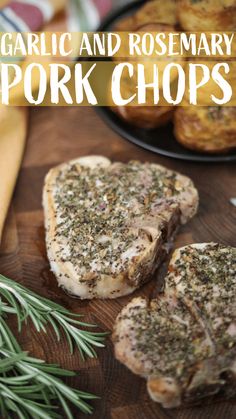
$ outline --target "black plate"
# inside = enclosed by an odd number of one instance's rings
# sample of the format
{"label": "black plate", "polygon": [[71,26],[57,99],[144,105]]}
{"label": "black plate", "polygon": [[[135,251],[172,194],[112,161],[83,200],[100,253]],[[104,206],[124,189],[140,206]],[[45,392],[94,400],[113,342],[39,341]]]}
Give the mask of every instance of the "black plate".
{"label": "black plate", "polygon": [[[109,107],[95,107],[100,115],[111,128],[116,132],[129,141],[143,148],[161,155],[178,159],[200,162],[223,162],[236,161],[236,151],[226,155],[209,155],[193,152],[181,146],[176,140],[173,133],[173,126],[171,123],[165,126],[157,128],[153,130],[149,130],[137,128],[127,123],[121,119],[110,110]],[[118,21],[125,16],[134,13],[145,1],[141,0],[132,3],[121,8],[110,14],[100,26],[97,30],[102,32],[111,30]]]}

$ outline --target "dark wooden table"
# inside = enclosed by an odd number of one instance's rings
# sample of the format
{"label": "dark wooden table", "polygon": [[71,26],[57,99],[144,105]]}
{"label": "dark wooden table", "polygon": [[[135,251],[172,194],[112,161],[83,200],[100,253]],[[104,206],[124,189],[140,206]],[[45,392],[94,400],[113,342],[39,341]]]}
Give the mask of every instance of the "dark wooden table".
{"label": "dark wooden table", "polygon": [[[236,197],[236,164],[223,164],[213,165],[188,163],[161,157],[147,152],[128,143],[107,128],[91,108],[32,108],[31,113],[28,143],[23,163],[6,226],[0,256],[0,272],[20,282],[39,294],[61,303],[75,312],[85,312],[88,321],[97,322],[103,330],[111,330],[115,318],[122,307],[130,300],[132,296],[111,301],[82,301],[68,297],[57,286],[56,280],[50,272],[45,250],[44,237],[43,216],[41,202],[43,179],[49,168],[56,164],[69,159],[89,154],[101,154],[115,160],[126,161],[130,159],[157,162],[192,177],[200,193],[200,207],[198,215],[180,231],[175,245],[179,246],[195,242],[217,241],[229,245],[236,246],[236,209],[229,201],[232,196]],[[53,334],[38,334],[33,327],[27,327],[19,338],[24,349],[29,350],[31,354],[51,362],[58,362],[64,367],[78,371],[79,376],[69,382],[80,388],[100,395],[101,399],[94,403],[95,411],[92,417],[98,419],[162,419],[166,418],[181,419],[236,419],[236,401],[219,403],[197,407],[174,410],[164,410],[148,398],[144,380],[134,375],[114,359],[112,345],[108,338],[106,349],[98,351],[98,359],[81,363],[77,353],[71,356],[64,341],[58,344]],[[157,277],[135,294],[150,296],[156,291]],[[85,418],[80,412],[75,412],[74,418]]]}

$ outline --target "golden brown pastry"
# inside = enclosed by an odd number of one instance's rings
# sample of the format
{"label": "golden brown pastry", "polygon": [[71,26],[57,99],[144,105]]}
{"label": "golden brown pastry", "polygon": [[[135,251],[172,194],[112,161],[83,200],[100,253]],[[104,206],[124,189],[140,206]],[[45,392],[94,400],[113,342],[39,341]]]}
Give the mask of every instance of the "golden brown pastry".
{"label": "golden brown pastry", "polygon": [[[173,115],[174,109],[172,106],[163,106],[162,100],[160,101],[162,105],[154,106],[139,105],[135,106],[113,106],[113,102],[111,96],[111,88],[108,91],[108,102],[110,105],[110,109],[115,113],[122,119],[131,124],[140,128],[149,129],[153,129],[157,127],[165,124],[171,120]],[[121,87],[121,93],[123,98],[127,99],[132,96],[135,92],[135,84],[136,82],[125,75],[122,80]],[[147,102],[153,98],[153,94],[151,91],[147,91]]]}
{"label": "golden brown pastry", "polygon": [[[123,42],[119,50],[119,56],[115,56],[112,58],[116,61],[126,61],[131,62],[136,61],[145,64],[145,71],[146,83],[148,84],[153,82],[153,65],[154,63],[158,65],[160,87],[162,87],[162,78],[163,72],[167,64],[175,62],[183,64],[183,59],[181,59],[177,56],[172,56],[170,57],[166,55],[157,56],[155,52],[151,55],[140,55],[137,57],[129,58],[129,45],[127,42]],[[160,32],[172,32],[175,30],[173,26],[160,23],[150,23],[139,27],[135,30],[141,32],[154,34]],[[177,75],[178,75],[177,71],[172,70],[171,75],[171,82],[176,79]],[[168,40],[166,39],[164,42],[168,47]]]}
{"label": "golden brown pastry", "polygon": [[193,107],[194,106],[179,107],[175,113],[174,119],[176,139],[185,147],[197,151],[209,153],[225,153],[236,147],[236,107],[203,106]]}
{"label": "golden brown pastry", "polygon": [[118,23],[116,23],[115,27],[115,31],[120,32],[118,31],[131,32],[135,30],[134,24],[135,25],[134,21],[134,17],[133,15],[126,17],[121,18]]}
{"label": "golden brown pastry", "polygon": [[137,12],[134,17],[134,20],[136,27],[149,23],[160,23],[172,25],[177,25],[177,13],[176,0],[153,0],[148,2],[141,8]]}
{"label": "golden brown pastry", "polygon": [[126,17],[122,19],[118,23],[115,28],[118,31],[135,31],[141,26],[151,23],[161,23],[175,26],[177,23],[177,13],[176,0],[153,0],[148,2],[137,11],[134,15]]}
{"label": "golden brown pastry", "polygon": [[181,25],[184,30],[193,32],[196,31],[230,31],[235,30],[236,26],[236,0],[178,0],[177,5],[177,12],[179,21]]}
{"label": "golden brown pastry", "polygon": [[[173,32],[177,23],[177,15],[176,0],[153,0],[148,2],[142,7],[132,16],[126,17],[119,22],[115,29],[118,31],[125,31],[129,32],[133,31],[148,32]],[[153,89],[147,89],[147,105],[111,107],[112,110],[127,122],[138,127],[148,129],[152,129],[165,124],[172,118],[174,110],[173,106],[148,106],[148,103],[152,103],[153,97]],[[159,67],[159,71],[160,89],[162,81],[162,72],[167,63],[166,56],[158,59],[155,55],[152,62],[151,57],[142,57],[139,61],[145,64],[146,83],[151,83],[153,80],[153,63],[155,62]],[[121,91],[124,97],[128,97],[135,93],[135,88],[137,84],[137,75],[135,74],[131,80],[128,76],[123,78],[122,82]],[[114,57],[115,60],[123,61],[127,57],[129,52],[126,43],[122,43],[122,48],[119,52],[120,58]],[[171,75],[173,82],[177,74],[173,71]],[[168,60],[174,61],[173,57]]]}
{"label": "golden brown pastry", "polygon": [[[124,120],[132,125],[136,126],[140,128],[149,129],[153,129],[166,123],[169,122],[173,115],[174,108],[170,105],[168,106],[164,106],[164,101],[160,95],[160,100],[159,105],[154,106],[142,105],[135,105],[117,106],[112,106],[113,102],[111,98],[111,88],[108,91],[108,102],[111,106],[111,110],[114,112]],[[129,77],[128,72],[124,71],[120,86],[121,96],[125,99],[127,99],[137,92],[136,88],[137,82],[137,76],[136,72],[132,78]],[[146,94],[146,104],[153,104],[153,89],[147,89]],[[146,70],[148,74],[148,69],[146,69]],[[148,67],[148,61],[147,64]]]}
{"label": "golden brown pastry", "polygon": [[[112,107],[111,109],[123,119],[131,124],[141,128],[152,129],[165,124],[173,117],[174,107],[168,104],[162,99],[157,106],[148,106],[153,104],[153,88],[147,88],[146,93],[146,105]],[[159,80],[160,98],[162,98],[162,82],[163,79],[162,74],[168,62],[174,62],[183,63],[183,59],[181,60],[175,57],[170,57],[164,56],[160,57],[154,56],[145,56],[137,58],[136,62],[144,64],[145,70],[145,80],[147,84],[153,83],[153,65],[156,64],[158,65]],[[122,97],[127,98],[131,97],[137,91],[136,87],[138,83],[137,71],[135,66],[133,78],[128,75],[124,70],[121,82],[121,91]],[[143,32],[170,32],[174,31],[174,26],[161,23],[151,23],[139,27],[137,30]],[[119,52],[120,58],[114,57],[115,60],[120,61],[130,61],[127,57],[129,53],[129,49],[126,43],[123,43]],[[177,71],[172,71],[171,73],[170,80],[173,87],[177,77]],[[112,103],[110,99],[108,103]]]}
{"label": "golden brown pastry", "polygon": [[140,105],[138,106],[125,106],[113,107],[112,110],[117,114],[124,120],[132,125],[145,129],[153,129],[159,126],[164,125],[169,122],[172,118],[174,110],[174,107],[170,106],[144,106]]}
{"label": "golden brown pastry", "polygon": [[[171,32],[175,31],[173,26],[160,23],[149,23],[147,24],[136,27],[132,30],[131,31],[151,33],[153,34],[156,32]],[[126,43],[126,38],[123,38],[122,41],[121,45],[119,49],[119,54],[113,56],[113,59],[118,60],[124,59],[130,61],[128,60],[129,54],[129,46],[128,37]],[[145,60],[150,61],[152,57],[153,56],[142,56],[144,57],[140,57],[140,61]],[[154,58],[158,59],[157,58],[157,55],[155,53]],[[139,47],[141,51],[141,41]],[[167,46],[167,42],[166,40],[166,44]]]}

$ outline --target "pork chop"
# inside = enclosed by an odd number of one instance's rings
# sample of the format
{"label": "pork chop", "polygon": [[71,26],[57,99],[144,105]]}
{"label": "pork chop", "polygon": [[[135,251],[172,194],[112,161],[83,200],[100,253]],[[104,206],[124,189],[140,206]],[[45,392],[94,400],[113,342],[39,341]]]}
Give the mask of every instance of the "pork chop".
{"label": "pork chop", "polygon": [[71,294],[84,298],[114,298],[131,293],[150,278],[167,253],[179,225],[188,221],[196,212],[198,204],[198,192],[189,178],[155,164],[132,161],[126,164],[117,162],[112,164],[107,158],[98,156],[87,156],[52,168],[46,177],[43,195],[45,218],[47,251],[52,270],[55,274],[60,285]]}
{"label": "pork chop", "polygon": [[167,408],[180,406],[181,404],[196,403],[208,396],[219,394],[229,397],[236,395],[236,249],[213,243],[191,245],[178,249],[174,254],[171,260],[163,294],[149,302],[144,298],[135,298],[124,308],[118,316],[114,328],[113,338],[116,357],[135,373],[147,378],[147,389],[152,399],[160,403]]}

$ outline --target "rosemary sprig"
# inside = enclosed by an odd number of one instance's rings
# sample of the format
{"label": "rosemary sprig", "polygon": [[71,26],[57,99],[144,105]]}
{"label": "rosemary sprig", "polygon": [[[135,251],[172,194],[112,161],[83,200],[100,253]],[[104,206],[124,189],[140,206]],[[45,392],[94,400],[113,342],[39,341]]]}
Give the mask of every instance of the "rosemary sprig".
{"label": "rosemary sprig", "polygon": [[[7,418],[11,418],[11,412],[16,414],[20,419],[35,418],[40,418],[45,419],[62,417],[57,412],[58,407],[55,405],[60,403],[62,408],[68,419],[73,419],[68,401],[73,404],[85,413],[91,413],[92,409],[86,401],[90,399],[96,399],[96,397],[89,393],[85,393],[67,386],[59,377],[66,377],[75,376],[74,372],[65,370],[54,364],[46,364],[44,361],[30,357],[26,353],[22,351],[16,340],[3,318],[1,318],[0,337],[1,337],[0,348],[0,407],[1,417]],[[5,338],[6,334],[8,337],[7,341]]]}
{"label": "rosemary sprig", "polygon": [[0,294],[4,299],[7,304],[0,300],[0,310],[4,313],[11,313],[17,316],[19,332],[21,331],[22,323],[27,321],[30,318],[38,332],[42,331],[46,333],[46,325],[51,324],[58,341],[61,339],[61,331],[62,329],[67,339],[72,354],[75,345],[78,349],[83,360],[86,355],[91,358],[96,357],[96,353],[93,347],[104,347],[103,341],[106,333],[101,333],[84,330],[79,327],[94,328],[97,326],[80,321],[81,315],[71,313],[63,307],[45,298],[41,297],[19,284],[0,274]]}
{"label": "rosemary sprig", "polygon": [[[86,355],[93,358],[97,355],[93,347],[104,347],[103,343],[106,333],[101,333],[84,330],[83,327],[92,328],[96,326],[78,320],[81,315],[72,314],[68,310],[57,304],[34,293],[23,286],[7,278],[0,274],[0,404],[0,416],[9,419],[14,415],[21,419],[52,419],[61,418],[62,409],[68,419],[73,419],[70,405],[71,403],[85,413],[91,413],[92,409],[87,401],[98,397],[69,387],[59,377],[70,377],[76,373],[62,369],[56,364],[48,364],[41,360],[29,356],[22,349],[3,318],[10,313],[17,316],[19,332],[23,324],[30,318],[37,331],[46,331],[46,326],[51,325],[59,341],[61,337],[61,331],[63,331],[68,341],[71,352],[77,347],[83,360]],[[61,408],[57,411],[59,403]]]}

